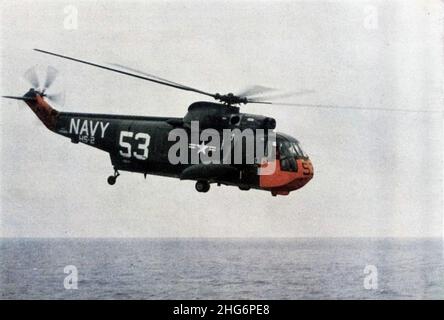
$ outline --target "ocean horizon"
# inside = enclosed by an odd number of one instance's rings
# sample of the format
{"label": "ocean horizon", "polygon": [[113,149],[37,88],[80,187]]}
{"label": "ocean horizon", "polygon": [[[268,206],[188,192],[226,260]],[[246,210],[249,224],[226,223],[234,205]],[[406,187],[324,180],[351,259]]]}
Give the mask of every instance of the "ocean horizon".
{"label": "ocean horizon", "polygon": [[[0,299],[267,299],[444,299],[444,265],[443,238],[335,238],[324,238],[63,238],[0,238]],[[71,280],[75,272],[75,289],[67,279]]]}

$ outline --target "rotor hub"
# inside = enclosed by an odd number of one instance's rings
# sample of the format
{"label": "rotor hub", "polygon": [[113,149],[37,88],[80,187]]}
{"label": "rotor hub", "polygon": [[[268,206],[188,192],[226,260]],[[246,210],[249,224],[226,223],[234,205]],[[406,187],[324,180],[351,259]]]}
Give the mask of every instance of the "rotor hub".
{"label": "rotor hub", "polygon": [[215,99],[229,106],[239,104],[246,104],[249,102],[248,101],[247,97],[243,97],[235,95],[232,93],[230,93],[223,95],[216,93],[214,96]]}

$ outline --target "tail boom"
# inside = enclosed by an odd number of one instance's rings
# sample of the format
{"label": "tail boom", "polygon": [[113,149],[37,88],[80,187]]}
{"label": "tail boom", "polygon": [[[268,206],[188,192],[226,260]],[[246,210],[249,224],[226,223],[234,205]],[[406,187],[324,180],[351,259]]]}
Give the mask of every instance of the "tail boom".
{"label": "tail boom", "polygon": [[59,115],[59,111],[58,111],[53,108],[44,100],[42,95],[38,92],[31,89],[28,93],[26,93],[24,97],[29,99],[24,100],[25,102],[41,121],[50,131],[55,131],[57,119]]}

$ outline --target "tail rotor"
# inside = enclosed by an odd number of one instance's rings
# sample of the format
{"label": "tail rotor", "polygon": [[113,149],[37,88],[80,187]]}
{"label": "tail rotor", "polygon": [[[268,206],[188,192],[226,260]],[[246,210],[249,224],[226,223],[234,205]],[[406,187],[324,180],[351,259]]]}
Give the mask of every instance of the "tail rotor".
{"label": "tail rotor", "polygon": [[[49,65],[44,72],[39,66],[33,66],[26,71],[23,76],[25,80],[29,82],[34,92],[42,97],[51,104],[54,104],[58,106],[63,106],[65,99],[65,95],[63,90],[58,92],[52,92],[51,88],[56,81],[58,73],[59,73],[57,69]],[[30,98],[23,97],[14,97],[17,99],[22,100],[29,100]],[[10,96],[5,96],[8,98],[15,98]],[[44,78],[44,82],[40,81]]]}

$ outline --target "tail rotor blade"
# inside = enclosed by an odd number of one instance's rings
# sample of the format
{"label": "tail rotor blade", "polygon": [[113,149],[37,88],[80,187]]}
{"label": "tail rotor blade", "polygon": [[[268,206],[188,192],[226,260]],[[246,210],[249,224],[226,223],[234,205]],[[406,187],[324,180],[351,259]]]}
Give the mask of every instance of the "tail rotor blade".
{"label": "tail rotor blade", "polygon": [[23,76],[32,86],[34,89],[39,88],[39,79],[37,75],[36,68],[36,66],[34,66],[27,70]]}
{"label": "tail rotor blade", "polygon": [[46,78],[43,89],[48,89],[54,81],[56,79],[58,72],[54,67],[48,66],[47,69]]}
{"label": "tail rotor blade", "polygon": [[56,104],[59,106],[63,106],[65,101],[65,94],[64,92],[60,92],[55,94],[50,94],[46,95],[46,98],[51,102]]}

